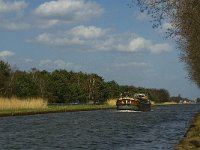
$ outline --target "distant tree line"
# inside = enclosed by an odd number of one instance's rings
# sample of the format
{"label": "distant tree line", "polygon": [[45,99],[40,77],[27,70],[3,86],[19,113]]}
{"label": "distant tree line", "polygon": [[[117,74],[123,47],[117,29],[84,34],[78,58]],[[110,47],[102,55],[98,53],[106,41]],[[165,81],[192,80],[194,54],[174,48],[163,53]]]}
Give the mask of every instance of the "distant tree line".
{"label": "distant tree line", "polygon": [[200,104],[200,98],[197,98],[196,101],[196,103]]}
{"label": "distant tree line", "polygon": [[81,72],[76,72],[64,70],[57,70],[50,72],[45,70],[41,71],[34,68],[29,71],[12,70],[10,65],[6,62],[0,60],[0,96],[3,97],[33,98],[40,97],[48,100],[49,103],[75,103],[73,102],[88,103],[90,102],[95,103],[104,103],[108,99],[115,98],[119,97],[121,93],[128,93],[129,95],[133,95],[136,93],[144,93],[148,95],[150,99],[156,102],[164,102],[169,101],[170,96],[168,91],[164,89],[149,89],[141,87],[127,86],[120,86],[117,82],[113,81],[106,82],[102,77],[94,73],[90,74],[85,73]]}

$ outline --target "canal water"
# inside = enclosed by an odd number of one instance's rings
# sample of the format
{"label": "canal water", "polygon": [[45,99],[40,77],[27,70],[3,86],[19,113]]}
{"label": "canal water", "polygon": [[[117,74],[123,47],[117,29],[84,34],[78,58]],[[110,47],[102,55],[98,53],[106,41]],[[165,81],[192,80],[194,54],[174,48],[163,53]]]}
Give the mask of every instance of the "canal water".
{"label": "canal water", "polygon": [[15,149],[34,150],[38,149],[49,150],[61,149],[74,150],[148,150],[173,150],[175,145],[185,133],[193,116],[200,111],[200,105],[176,105],[174,106],[155,106],[151,112],[134,112],[128,111],[106,110],[90,111],[78,112],[58,113],[38,115],[28,116],[6,117],[0,118],[0,149]]}

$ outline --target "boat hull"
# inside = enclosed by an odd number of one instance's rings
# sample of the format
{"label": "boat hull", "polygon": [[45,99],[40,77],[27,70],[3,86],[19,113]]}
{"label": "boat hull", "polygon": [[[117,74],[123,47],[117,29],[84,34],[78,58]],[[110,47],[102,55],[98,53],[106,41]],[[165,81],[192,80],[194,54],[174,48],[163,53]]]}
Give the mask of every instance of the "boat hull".
{"label": "boat hull", "polygon": [[141,111],[150,111],[151,109],[151,104],[149,100],[147,99],[135,99],[127,97],[122,98],[118,99],[116,103],[117,109],[118,110],[126,110]]}
{"label": "boat hull", "polygon": [[151,111],[151,104],[141,104],[139,108],[140,111]]}
{"label": "boat hull", "polygon": [[139,106],[135,105],[119,105],[117,106],[117,110],[126,110],[141,111],[151,111],[151,105],[149,104],[143,105],[145,104],[141,105],[137,105]]}
{"label": "boat hull", "polygon": [[128,110],[139,111],[139,106],[129,105],[118,105],[117,108],[117,110]]}

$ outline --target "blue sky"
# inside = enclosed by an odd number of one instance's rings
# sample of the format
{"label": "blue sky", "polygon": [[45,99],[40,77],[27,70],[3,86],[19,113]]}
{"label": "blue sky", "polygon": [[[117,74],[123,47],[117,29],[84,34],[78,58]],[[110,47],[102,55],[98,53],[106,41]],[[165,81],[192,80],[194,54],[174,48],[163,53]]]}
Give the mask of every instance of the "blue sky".
{"label": "blue sky", "polygon": [[200,97],[200,93],[196,85],[187,79],[187,73],[184,68],[184,64],[179,61],[179,55],[180,51],[176,49],[175,42],[171,39],[165,39],[165,32],[167,27],[171,27],[169,23],[164,23],[160,29],[153,29],[148,16],[139,12],[139,8],[136,6],[130,8],[126,5],[132,0],[39,0],[0,0],[0,59],[9,62],[13,67],[28,71],[32,68],[43,69],[50,71],[57,69],[63,69],[76,71],[80,71],[88,73],[96,73],[103,77],[106,81],[114,80],[121,85],[131,85],[149,88],[164,88],[168,90],[172,96],[176,96],[180,93],[182,97],[195,98]]}

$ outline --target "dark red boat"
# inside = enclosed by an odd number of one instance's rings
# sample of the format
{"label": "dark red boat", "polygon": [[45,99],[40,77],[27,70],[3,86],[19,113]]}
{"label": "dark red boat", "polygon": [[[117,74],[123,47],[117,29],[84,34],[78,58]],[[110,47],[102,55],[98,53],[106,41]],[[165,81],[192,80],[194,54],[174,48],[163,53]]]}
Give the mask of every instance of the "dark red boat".
{"label": "dark red boat", "polygon": [[116,103],[117,109],[118,110],[127,110],[142,111],[150,111],[151,109],[151,103],[147,96],[144,94],[136,94],[135,93],[134,98],[128,97],[129,96],[124,97],[120,97],[117,101]]}

